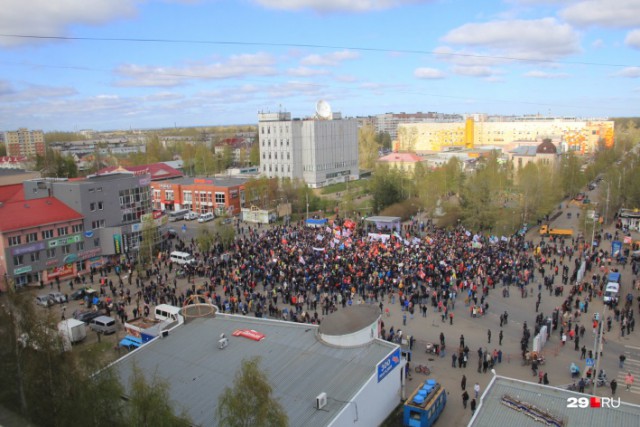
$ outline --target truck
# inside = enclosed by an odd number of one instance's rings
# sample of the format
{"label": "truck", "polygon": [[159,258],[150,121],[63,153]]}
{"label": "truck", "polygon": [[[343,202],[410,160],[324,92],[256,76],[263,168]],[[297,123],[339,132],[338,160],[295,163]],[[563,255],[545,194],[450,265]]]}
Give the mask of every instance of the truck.
{"label": "truck", "polygon": [[159,304],[154,311],[154,318],[143,317],[139,317],[125,323],[124,327],[127,334],[141,339],[143,344],[148,342],[157,337],[184,323],[184,319],[180,312],[181,308],[165,304]]}
{"label": "truck", "polygon": [[58,330],[63,340],[64,341],[73,344],[80,342],[86,338],[86,324],[82,321],[76,319],[70,318],[62,321],[58,323]]}
{"label": "truck", "polygon": [[572,229],[568,229],[552,228],[547,225],[542,225],[540,228],[540,235],[547,236],[545,235],[554,236],[567,236],[569,237],[573,235],[573,231]]}

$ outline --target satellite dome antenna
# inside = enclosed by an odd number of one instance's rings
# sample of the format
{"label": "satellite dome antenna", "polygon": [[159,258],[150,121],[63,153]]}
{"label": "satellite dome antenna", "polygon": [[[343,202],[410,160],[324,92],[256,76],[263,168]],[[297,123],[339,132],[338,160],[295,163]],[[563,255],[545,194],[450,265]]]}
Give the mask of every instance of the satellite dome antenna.
{"label": "satellite dome antenna", "polygon": [[316,107],[316,115],[318,118],[328,120],[332,118],[332,111],[330,106],[328,102],[324,100],[321,100],[317,102]]}

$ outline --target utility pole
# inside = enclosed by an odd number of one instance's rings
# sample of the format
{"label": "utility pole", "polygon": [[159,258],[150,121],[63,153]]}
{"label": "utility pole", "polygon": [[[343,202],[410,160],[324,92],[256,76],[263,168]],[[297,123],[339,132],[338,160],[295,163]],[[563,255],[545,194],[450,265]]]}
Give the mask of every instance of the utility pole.
{"label": "utility pole", "polygon": [[592,395],[595,395],[595,391],[600,364],[601,358],[600,353],[602,350],[603,331],[603,326],[606,319],[607,305],[605,302],[603,310],[603,315],[599,322],[598,327],[598,333],[595,340],[596,346],[595,344],[594,358],[596,358],[596,362],[595,369],[592,375]]}
{"label": "utility pole", "polygon": [[309,202],[308,191],[304,194],[306,194],[306,218],[308,221],[309,217]]}
{"label": "utility pole", "polygon": [[610,194],[610,184],[607,180],[607,194],[605,210],[604,222],[605,224],[603,225],[606,225],[606,223],[608,219],[609,198]]}

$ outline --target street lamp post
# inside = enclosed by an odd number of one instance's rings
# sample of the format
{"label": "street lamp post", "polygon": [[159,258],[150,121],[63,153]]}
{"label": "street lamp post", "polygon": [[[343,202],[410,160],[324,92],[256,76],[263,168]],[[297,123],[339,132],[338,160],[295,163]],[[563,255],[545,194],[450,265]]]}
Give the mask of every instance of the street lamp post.
{"label": "street lamp post", "polygon": [[606,319],[607,305],[605,302],[603,310],[603,315],[599,322],[598,327],[598,333],[595,340],[594,350],[594,358],[596,358],[596,362],[595,369],[592,376],[592,394],[595,395],[595,391],[600,364],[601,358],[600,354],[602,350],[602,344],[604,328],[603,327],[604,322]]}

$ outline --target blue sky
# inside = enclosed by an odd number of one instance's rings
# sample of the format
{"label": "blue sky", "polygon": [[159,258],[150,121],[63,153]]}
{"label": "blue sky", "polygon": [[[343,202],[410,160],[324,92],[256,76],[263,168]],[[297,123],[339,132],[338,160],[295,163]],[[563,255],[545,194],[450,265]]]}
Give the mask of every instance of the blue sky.
{"label": "blue sky", "polygon": [[[256,123],[258,111],[288,110],[295,117],[313,115],[316,101],[323,98],[346,117],[395,112],[417,112],[565,115],[583,117],[640,116],[640,0],[201,0],[4,0],[0,17],[0,131],[24,127],[49,130],[145,128]],[[45,38],[11,37],[7,35],[36,36]]]}

